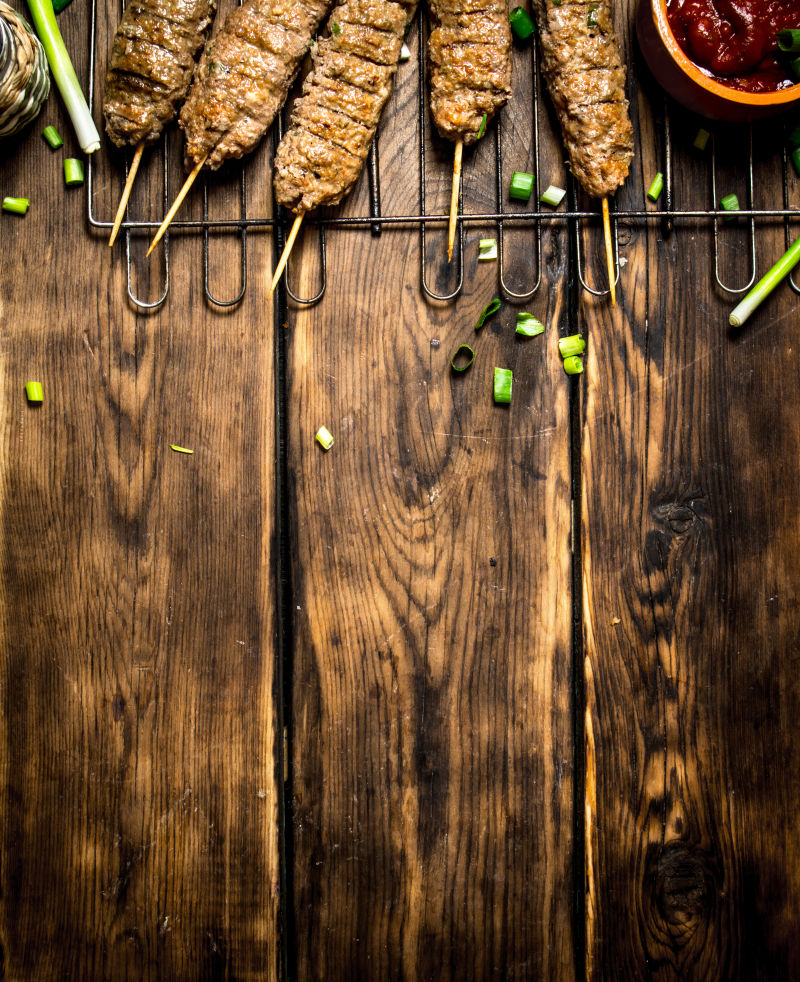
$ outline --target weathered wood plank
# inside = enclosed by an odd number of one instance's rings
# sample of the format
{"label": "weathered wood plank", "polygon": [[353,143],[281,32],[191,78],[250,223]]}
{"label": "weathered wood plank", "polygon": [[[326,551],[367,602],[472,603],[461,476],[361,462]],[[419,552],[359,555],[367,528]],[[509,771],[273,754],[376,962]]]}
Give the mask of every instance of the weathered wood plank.
{"label": "weathered wood plank", "polygon": [[[85,193],[64,191],[60,156],[46,149],[38,125],[6,153],[2,179],[34,202],[25,220],[2,219],[5,260],[0,265],[2,365],[0,484],[2,543],[0,659],[4,724],[0,733],[0,974],[10,980],[278,978],[279,800],[276,748],[273,498],[273,351],[269,319],[262,316],[263,296],[254,288],[232,318],[213,312],[203,301],[199,240],[173,242],[170,299],[159,314],[138,315],[125,300],[123,243],[113,251],[85,226]],[[87,36],[86,12],[76,4],[61,22],[73,51]],[[64,134],[67,154],[75,152],[71,130],[54,93],[43,116]],[[26,406],[23,385],[29,377],[43,381],[46,400],[40,409]],[[268,234],[253,238],[252,262],[267,269],[272,260]],[[117,189],[99,183],[102,210],[112,213]],[[171,452],[170,442],[194,449],[192,457]]]}
{"label": "weathered wood plank", "polygon": [[[564,979],[572,975],[572,757],[570,621],[570,504],[567,389],[554,341],[566,313],[563,289],[542,290],[530,308],[549,323],[547,336],[522,342],[514,337],[515,309],[508,307],[476,337],[473,327],[478,312],[497,290],[495,266],[477,265],[477,239],[493,230],[468,226],[464,295],[452,306],[425,303],[419,284],[419,240],[417,231],[331,232],[328,237],[328,292],[319,307],[290,313],[288,373],[296,640],[292,715],[294,871],[298,979]],[[395,214],[417,208],[416,81],[401,80],[381,131],[382,182]],[[492,132],[464,164],[465,212],[494,204]],[[446,209],[453,147],[438,142],[430,151],[430,212]],[[445,260],[445,229],[429,234],[429,282],[441,290],[452,282]],[[492,366],[515,368],[514,398],[510,409],[492,405]],[[544,257],[554,284],[562,283],[567,256],[562,237],[548,238]],[[476,346],[476,363],[464,377],[449,373],[449,358],[462,340]],[[292,272],[301,291],[311,292],[315,269],[303,281],[306,257],[313,258],[313,236],[305,236]],[[337,441],[326,455],[313,440],[323,422]],[[509,266],[518,283],[529,271],[531,232],[525,255]],[[528,161],[528,144],[518,145],[517,160]]]}
{"label": "weathered wood plank", "polygon": [[[589,903],[589,976],[599,979],[769,979],[797,977],[800,963],[796,926],[800,884],[797,849],[800,782],[788,764],[800,749],[797,727],[800,693],[794,670],[800,621],[794,600],[800,539],[796,520],[798,371],[794,357],[797,297],[784,287],[737,339],[726,328],[732,302],[714,284],[713,244],[709,225],[682,223],[666,241],[654,225],[627,244],[621,307],[616,314],[586,303],[583,311],[590,341],[583,419],[584,566],[588,725],[596,756],[589,759],[590,851],[594,905]],[[690,151],[694,123],[676,118],[676,194],[679,207],[710,207],[708,162]],[[776,140],[763,132],[755,137],[760,205],[781,202]],[[643,98],[637,194],[658,169],[659,137]],[[746,245],[741,230],[722,230],[722,272],[728,282],[745,281]],[[783,230],[779,227],[758,231],[759,270],[763,271],[783,250]],[[728,145],[730,169],[721,168],[722,193],[742,175],[742,158]]]}

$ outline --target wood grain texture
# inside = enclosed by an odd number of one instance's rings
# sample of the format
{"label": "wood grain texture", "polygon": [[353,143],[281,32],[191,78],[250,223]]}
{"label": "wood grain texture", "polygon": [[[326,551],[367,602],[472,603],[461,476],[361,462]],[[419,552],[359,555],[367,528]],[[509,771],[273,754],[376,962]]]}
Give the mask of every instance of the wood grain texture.
{"label": "wood grain texture", "polygon": [[[0,731],[0,976],[15,982],[62,979],[271,979],[279,977],[279,793],[275,701],[273,352],[271,325],[256,289],[231,317],[214,312],[203,299],[199,241],[173,243],[170,300],[156,315],[137,314],[125,298],[124,243],[111,252],[103,235],[89,233],[85,217],[85,191],[64,191],[60,160],[40,139],[41,124],[53,121],[65,138],[65,155],[75,153],[71,129],[53,92],[41,120],[5,156],[2,184],[32,198],[31,211],[20,222],[1,217],[4,254],[0,267],[2,342],[0,661],[3,725]],[[78,51],[88,35],[87,12],[78,3],[61,19],[68,45]],[[97,183],[99,210],[112,215],[121,174]],[[46,396],[40,409],[25,404],[24,382],[40,378]],[[253,262],[268,269],[272,257],[268,235],[253,242]],[[191,457],[171,452],[171,442],[194,449]],[[136,194],[151,197],[146,170]],[[100,150],[98,174],[109,166]]]}
{"label": "wood grain texture", "polygon": [[[796,296],[783,286],[739,336],[730,335],[726,318],[734,302],[714,285],[713,241],[708,223],[683,223],[666,239],[654,223],[627,239],[619,311],[585,301],[582,319],[590,340],[583,414],[583,483],[586,686],[595,757],[586,786],[597,791],[587,850],[591,865],[589,977],[599,979],[787,979],[800,972],[797,774],[790,764],[800,748],[798,729],[796,562],[800,541],[796,513],[798,474]],[[690,150],[698,122],[675,113],[676,203],[681,208],[711,207],[709,159]],[[645,86],[639,100],[638,160],[626,193],[641,195],[660,166],[659,104]],[[757,207],[780,204],[780,133],[756,132]],[[720,130],[718,193],[743,189],[746,143],[741,130],[728,141]],[[742,227],[721,230],[720,271],[726,283],[746,283],[747,241]],[[759,276],[783,251],[783,229],[765,226],[758,233]]]}
{"label": "wood grain texture", "polygon": [[[515,309],[507,306],[477,337],[473,329],[478,313],[497,290],[497,266],[477,264],[477,239],[493,230],[470,226],[467,232],[465,292],[454,305],[427,304],[421,297],[417,231],[331,232],[328,237],[328,292],[318,308],[291,312],[288,338],[291,498],[294,534],[295,638],[293,702],[294,911],[299,979],[564,979],[573,974],[571,914],[572,854],[572,737],[570,675],[570,502],[566,381],[554,341],[566,313],[562,285],[566,258],[562,237],[548,238],[545,259],[554,288],[539,295],[533,308],[549,325],[547,336],[524,341],[514,337]],[[387,214],[414,208],[417,200],[416,86],[400,79],[382,127],[380,156]],[[492,132],[464,163],[464,211],[494,206]],[[452,144],[431,145],[429,211],[447,211]],[[446,264],[446,224],[429,234],[429,282],[441,290],[453,281]],[[313,235],[307,230],[293,264],[293,282],[307,295],[315,279]],[[492,404],[492,366],[514,367],[514,396],[510,409]],[[464,377],[449,372],[450,356],[462,340],[476,346],[476,363]],[[334,448],[325,455],[313,440],[321,423],[335,435]],[[529,274],[530,252],[508,266],[517,281]],[[365,208],[363,180],[348,208]],[[525,163],[530,134],[515,153]]]}

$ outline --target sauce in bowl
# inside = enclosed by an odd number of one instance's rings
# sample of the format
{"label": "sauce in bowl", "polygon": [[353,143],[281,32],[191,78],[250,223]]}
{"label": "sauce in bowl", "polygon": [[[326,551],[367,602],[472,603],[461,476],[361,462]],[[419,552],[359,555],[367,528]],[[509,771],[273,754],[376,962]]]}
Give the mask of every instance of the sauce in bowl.
{"label": "sauce in bowl", "polygon": [[795,84],[797,80],[791,75],[785,62],[778,55],[777,32],[785,28],[800,28],[800,0],[667,0],[667,15],[670,27],[677,42],[694,64],[710,77],[727,86],[744,91],[756,93],[777,91]]}

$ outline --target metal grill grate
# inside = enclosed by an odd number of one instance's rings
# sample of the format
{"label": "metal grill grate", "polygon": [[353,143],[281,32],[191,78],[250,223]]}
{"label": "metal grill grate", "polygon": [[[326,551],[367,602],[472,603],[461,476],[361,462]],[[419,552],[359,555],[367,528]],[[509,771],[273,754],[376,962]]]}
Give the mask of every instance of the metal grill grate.
{"label": "metal grill grate", "polygon": [[[578,278],[584,291],[601,298],[610,291],[588,284],[582,246],[585,229],[599,225],[599,211],[578,210],[576,189],[570,177],[569,209],[543,211],[537,206],[526,212],[505,212],[502,158],[502,112],[493,125],[495,185],[495,211],[464,214],[461,199],[459,205],[456,285],[450,293],[437,293],[427,281],[427,232],[431,226],[447,226],[447,213],[428,213],[426,195],[428,161],[426,148],[429,125],[426,92],[426,17],[418,15],[418,94],[419,174],[418,207],[415,213],[383,215],[380,178],[380,131],[372,145],[366,169],[369,191],[369,215],[309,217],[304,224],[315,229],[319,242],[321,284],[315,296],[298,297],[288,284],[288,273],[283,279],[289,296],[301,306],[318,303],[325,294],[327,279],[326,231],[329,227],[369,231],[375,236],[390,228],[418,228],[420,235],[420,283],[429,298],[444,302],[453,301],[462,291],[464,278],[464,231],[466,225],[494,226],[497,230],[499,283],[507,299],[523,303],[532,297],[541,285],[542,228],[548,225],[568,226],[575,240]],[[660,222],[664,235],[671,233],[676,221],[688,219],[712,222],[715,278],[720,289],[732,295],[743,294],[754,284],[756,273],[756,220],[783,220],[787,248],[790,240],[790,219],[800,217],[800,209],[789,207],[789,156],[784,147],[782,163],[783,207],[779,209],[754,209],[754,168],[752,127],[748,128],[746,174],[747,206],[737,213],[745,222],[749,263],[747,283],[732,285],[724,281],[720,269],[720,222],[728,213],[712,206],[717,200],[718,171],[715,135],[711,133],[709,160],[710,208],[687,210],[673,207],[673,152],[671,106],[665,98],[661,134],[664,182],[663,206],[611,211],[616,275],[619,279],[618,222]],[[284,238],[288,219],[281,208],[278,219],[247,215],[247,177],[245,168],[239,179],[239,217],[209,218],[208,186],[203,182],[203,218],[199,220],[175,220],[170,228],[202,233],[204,289],[207,300],[218,307],[232,307],[241,300],[247,287],[247,232],[269,230],[277,232],[280,246]],[[230,298],[214,296],[209,283],[209,233],[213,230],[237,231],[240,245],[240,289]],[[520,293],[507,286],[504,247],[504,231],[507,226],[529,227],[534,231],[534,283]],[[121,227],[126,239],[127,287],[131,302],[146,310],[163,305],[169,292],[170,250],[169,231],[163,239],[164,263],[163,289],[155,300],[138,298],[133,285],[133,262],[131,254],[131,231],[156,232],[159,221],[124,221]],[[532,132],[535,186],[539,188],[539,123],[543,105],[537,53],[534,46],[532,81]],[[91,156],[87,167],[88,218],[90,226],[110,233],[114,216],[100,217],[95,213],[94,176]],[[97,45],[97,0],[92,0],[89,76],[90,106],[93,110]],[[162,140],[163,213],[169,208],[168,181],[171,165],[169,149]],[[277,140],[283,135],[284,121],[281,116],[274,127]],[[800,294],[800,286],[790,277],[791,288]]]}

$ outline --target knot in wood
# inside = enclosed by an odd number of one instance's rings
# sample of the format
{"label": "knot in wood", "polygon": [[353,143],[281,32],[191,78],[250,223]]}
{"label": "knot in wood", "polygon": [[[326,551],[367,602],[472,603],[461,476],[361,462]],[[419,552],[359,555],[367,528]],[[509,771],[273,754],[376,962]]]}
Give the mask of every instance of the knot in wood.
{"label": "knot in wood", "polygon": [[677,841],[664,846],[652,846],[646,861],[645,884],[645,898],[649,913],[648,921],[652,935],[661,944],[673,950],[704,946],[715,917],[719,892],[718,873],[714,859],[704,848]]}

